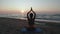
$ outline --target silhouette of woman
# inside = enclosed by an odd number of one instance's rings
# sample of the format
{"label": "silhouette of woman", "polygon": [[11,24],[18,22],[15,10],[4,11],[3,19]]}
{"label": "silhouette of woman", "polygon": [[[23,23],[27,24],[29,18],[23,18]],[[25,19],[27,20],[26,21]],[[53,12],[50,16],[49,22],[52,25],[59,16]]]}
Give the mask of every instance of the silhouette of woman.
{"label": "silhouette of woman", "polygon": [[[27,13],[27,17],[29,26],[27,29],[29,31],[41,32],[41,29],[39,28],[35,28],[34,26],[34,22],[36,17],[36,13],[32,10],[32,7],[31,10]],[[26,29],[21,30],[24,32]]]}
{"label": "silhouette of woman", "polygon": [[[31,7],[31,10],[27,13],[27,17],[29,26],[33,26],[34,24],[35,19],[36,15],[36,14],[32,9]],[[33,11],[32,12],[32,13],[29,12]]]}

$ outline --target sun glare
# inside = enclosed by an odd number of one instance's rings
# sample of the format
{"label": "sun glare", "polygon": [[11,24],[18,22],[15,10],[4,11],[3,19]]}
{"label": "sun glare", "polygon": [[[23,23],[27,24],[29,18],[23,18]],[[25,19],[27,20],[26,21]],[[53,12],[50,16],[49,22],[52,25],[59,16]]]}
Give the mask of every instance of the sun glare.
{"label": "sun glare", "polygon": [[24,13],[23,9],[21,12],[22,13]]}

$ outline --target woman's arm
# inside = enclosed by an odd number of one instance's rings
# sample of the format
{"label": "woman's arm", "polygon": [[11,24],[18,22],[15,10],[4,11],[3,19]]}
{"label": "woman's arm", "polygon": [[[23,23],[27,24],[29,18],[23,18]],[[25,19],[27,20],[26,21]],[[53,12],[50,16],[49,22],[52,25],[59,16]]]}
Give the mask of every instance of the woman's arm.
{"label": "woman's arm", "polygon": [[33,10],[32,12],[34,13],[34,18],[32,19],[35,19],[36,18],[36,14]]}
{"label": "woman's arm", "polygon": [[29,19],[29,16],[28,16],[31,11],[30,10],[27,14],[27,18]]}

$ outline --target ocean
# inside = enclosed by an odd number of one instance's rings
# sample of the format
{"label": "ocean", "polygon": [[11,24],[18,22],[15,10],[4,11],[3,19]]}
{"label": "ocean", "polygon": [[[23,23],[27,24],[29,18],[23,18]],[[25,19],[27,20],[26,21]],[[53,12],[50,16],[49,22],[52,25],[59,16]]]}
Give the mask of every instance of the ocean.
{"label": "ocean", "polygon": [[[60,14],[55,14],[51,15],[43,14],[37,14],[36,16],[36,20],[39,21],[39,20],[44,21],[59,21],[60,23]],[[0,14],[0,17],[4,17],[11,18],[22,19],[26,19],[26,15],[16,14]]]}

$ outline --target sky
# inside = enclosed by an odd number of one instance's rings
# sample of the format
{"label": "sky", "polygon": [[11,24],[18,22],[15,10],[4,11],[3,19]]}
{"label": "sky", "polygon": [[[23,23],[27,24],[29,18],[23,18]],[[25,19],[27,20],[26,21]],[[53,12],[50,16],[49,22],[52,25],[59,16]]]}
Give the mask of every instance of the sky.
{"label": "sky", "polygon": [[0,13],[16,13],[17,10],[17,13],[22,12],[27,10],[31,10],[30,9],[31,6],[35,12],[47,13],[51,12],[52,13],[60,13],[60,0],[0,0]]}

